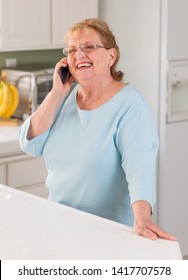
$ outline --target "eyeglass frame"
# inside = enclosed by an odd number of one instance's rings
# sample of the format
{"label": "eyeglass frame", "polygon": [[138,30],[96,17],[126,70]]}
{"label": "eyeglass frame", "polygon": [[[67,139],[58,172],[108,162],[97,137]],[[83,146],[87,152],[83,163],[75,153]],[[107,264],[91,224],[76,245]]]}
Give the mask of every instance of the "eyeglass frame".
{"label": "eyeglass frame", "polygon": [[[62,51],[65,56],[68,56],[75,55],[79,48],[80,48],[82,52],[87,53],[88,53],[92,52],[99,48],[110,49],[108,48],[107,48],[104,46],[98,44],[94,42],[86,42],[86,43],[79,45],[81,46],[76,47],[74,46],[70,46],[64,47]],[[88,47],[88,49],[84,47],[87,45],[89,46],[89,43],[91,47],[91,43],[92,44],[94,48],[89,49]],[[73,48],[73,50],[70,54],[68,51],[68,50],[69,48]],[[66,49],[67,51],[65,51]]]}

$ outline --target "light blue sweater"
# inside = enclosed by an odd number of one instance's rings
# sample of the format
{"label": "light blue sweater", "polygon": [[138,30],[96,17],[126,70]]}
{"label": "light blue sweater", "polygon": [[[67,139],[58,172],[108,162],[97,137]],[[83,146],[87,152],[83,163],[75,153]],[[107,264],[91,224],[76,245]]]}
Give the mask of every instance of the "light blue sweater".
{"label": "light blue sweater", "polygon": [[76,96],[79,85],[77,85],[62,103],[58,111],[53,124],[49,130],[29,141],[25,138],[30,124],[30,118],[27,119],[20,129],[20,144],[23,151],[34,156],[43,156],[45,160],[48,172],[46,185],[49,190],[49,199],[102,217],[133,226],[133,216],[131,204],[138,200],[146,200],[153,206],[155,202],[156,160],[158,148],[158,138],[151,114],[149,109],[141,94],[132,85],[127,85],[108,101],[103,105],[93,110],[80,110],[76,102]]}

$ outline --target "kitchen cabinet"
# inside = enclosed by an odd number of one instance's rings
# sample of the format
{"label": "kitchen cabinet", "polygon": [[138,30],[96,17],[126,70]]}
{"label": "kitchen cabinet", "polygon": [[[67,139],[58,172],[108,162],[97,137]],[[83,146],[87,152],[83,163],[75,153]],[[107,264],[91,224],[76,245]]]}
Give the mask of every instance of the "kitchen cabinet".
{"label": "kitchen cabinet", "polygon": [[49,49],[62,48],[65,31],[70,25],[84,18],[93,17],[98,17],[98,0],[31,0],[0,0],[0,51],[7,51]]}
{"label": "kitchen cabinet", "polygon": [[3,163],[3,165],[0,165],[0,183],[5,184],[6,184],[6,167]]}
{"label": "kitchen cabinet", "polygon": [[44,162],[42,158],[37,158],[31,157],[23,153],[13,156],[10,155],[6,157],[0,158],[0,183],[5,184],[11,187],[33,194],[46,198],[47,198],[48,194],[47,188],[45,186],[45,181],[47,174],[46,168]]}
{"label": "kitchen cabinet", "polygon": [[0,184],[8,185],[13,188],[17,189],[43,197],[47,198],[48,194],[47,188],[45,186],[45,181],[47,174],[46,167],[43,158],[38,158],[32,157],[22,152],[19,143],[18,139],[19,135],[19,126],[15,127],[4,126],[0,126]]}
{"label": "kitchen cabinet", "polygon": [[0,39],[1,44],[0,47],[1,51],[20,50],[29,49],[33,49],[46,47],[50,45],[50,0],[0,0],[0,9],[1,41]]}
{"label": "kitchen cabinet", "polygon": [[64,37],[66,31],[72,24],[77,22],[85,18],[99,17],[98,16],[98,0],[78,0],[80,1],[74,0],[52,0],[52,20],[53,18],[52,27],[52,45],[55,46],[59,47],[58,46],[62,47],[62,45]]}

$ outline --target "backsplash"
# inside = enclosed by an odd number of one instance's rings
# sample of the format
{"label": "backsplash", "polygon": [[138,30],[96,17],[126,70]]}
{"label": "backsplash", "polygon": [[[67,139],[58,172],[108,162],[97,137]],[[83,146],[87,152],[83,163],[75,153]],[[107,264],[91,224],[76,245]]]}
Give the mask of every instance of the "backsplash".
{"label": "backsplash", "polygon": [[5,67],[5,62],[7,58],[16,58],[17,60],[17,64],[44,63],[54,63],[54,67],[56,63],[56,62],[60,60],[63,56],[62,51],[61,49],[58,49],[54,50],[44,50],[30,51],[26,51],[6,52],[0,52],[0,68]]}

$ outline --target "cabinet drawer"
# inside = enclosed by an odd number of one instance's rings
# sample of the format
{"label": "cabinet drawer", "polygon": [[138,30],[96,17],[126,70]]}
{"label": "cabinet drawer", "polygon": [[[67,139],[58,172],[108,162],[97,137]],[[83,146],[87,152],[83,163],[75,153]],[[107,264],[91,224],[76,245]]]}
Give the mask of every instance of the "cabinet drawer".
{"label": "cabinet drawer", "polygon": [[20,187],[19,190],[35,195],[45,198],[48,198],[48,190],[44,184],[44,183],[42,184],[38,184],[26,186]]}
{"label": "cabinet drawer", "polygon": [[7,166],[7,175],[8,173],[7,180],[7,184],[12,187],[19,187],[28,185],[37,184],[45,181],[47,175],[47,171],[44,162],[43,158],[32,158],[34,159],[29,159],[27,160],[10,163]]}

